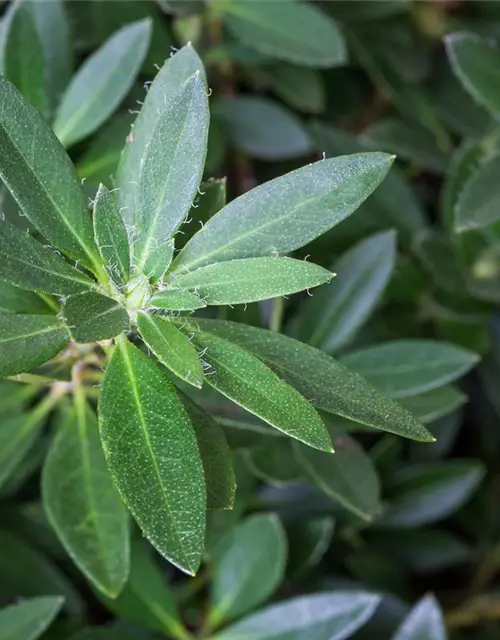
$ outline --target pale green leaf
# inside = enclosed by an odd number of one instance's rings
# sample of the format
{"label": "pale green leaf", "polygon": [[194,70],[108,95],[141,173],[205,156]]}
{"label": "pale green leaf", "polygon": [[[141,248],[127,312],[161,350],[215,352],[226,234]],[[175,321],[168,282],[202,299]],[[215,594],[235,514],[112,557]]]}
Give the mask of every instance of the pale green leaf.
{"label": "pale green leaf", "polygon": [[42,298],[36,294],[8,283],[0,280],[0,313],[38,313],[40,314],[47,313],[49,309]]}
{"label": "pale green leaf", "polygon": [[392,640],[446,640],[447,634],[444,623],[443,614],[437,601],[431,594],[421,599],[413,608],[401,624],[392,638]]}
{"label": "pale green leaf", "polygon": [[202,308],[207,306],[206,302],[199,297],[196,293],[181,289],[172,288],[161,290],[155,293],[150,299],[147,306],[172,311],[191,311]]}
{"label": "pale green leaf", "polygon": [[227,27],[237,39],[250,47],[267,55],[301,65],[316,67],[329,67],[343,65],[347,60],[347,51],[343,36],[334,21],[325,13],[313,5],[295,0],[270,0],[256,3],[250,0],[240,0],[236,2],[220,0],[216,5],[216,10],[220,12]]}
{"label": "pale green leaf", "polygon": [[455,229],[459,232],[487,227],[496,222],[500,219],[500,190],[497,183],[500,167],[500,153],[483,162],[463,186],[454,208],[454,217]]}
{"label": "pale green leaf", "polygon": [[348,638],[371,618],[380,601],[380,597],[369,593],[356,591],[343,592],[338,591],[310,595],[296,598],[273,605],[243,620],[214,636],[214,640],[303,640],[309,638],[316,640],[344,640]]}
{"label": "pale green leaf", "polygon": [[42,479],[42,493],[44,506],[48,519],[68,554],[83,573],[99,590],[112,597],[116,597],[127,580],[129,568],[129,537],[127,512],[114,486],[107,468],[100,440],[96,414],[86,403],[80,389],[75,398],[74,408],[61,425],[44,464]]}
{"label": "pale green leaf", "polygon": [[444,342],[420,339],[413,340],[395,340],[352,352],[342,358],[343,364],[366,378],[382,391],[392,397],[401,398],[415,395],[435,389],[461,377],[477,364],[479,358],[476,354],[457,346]]}
{"label": "pale green leaf", "polygon": [[7,377],[27,371],[46,362],[55,356],[65,347],[69,340],[67,328],[57,317],[46,315],[2,314],[0,318],[0,377]]}
{"label": "pale green leaf", "polygon": [[172,239],[151,252],[144,266],[144,272],[150,281],[150,282],[154,284],[164,276],[172,261],[174,253],[175,245],[173,237]]}
{"label": "pale green leaf", "polygon": [[250,516],[224,538],[224,549],[221,555],[215,558],[211,591],[211,609],[208,617],[212,627],[218,626],[222,622],[239,617],[267,600],[279,585],[284,576],[287,552],[287,542],[285,533],[278,517],[272,514]]}
{"label": "pale green leaf", "polygon": [[130,257],[128,236],[114,196],[105,186],[101,184],[97,193],[94,204],[93,223],[96,244],[107,271],[113,280],[118,284],[126,284],[130,275]]}
{"label": "pale green leaf", "polygon": [[111,37],[107,42],[85,61],[71,81],[64,94],[55,119],[54,130],[60,141],[67,147],[83,139],[96,130],[115,110],[126,95],[139,71],[148,49],[151,35],[151,21],[147,19],[127,25]]}
{"label": "pale green leaf", "polygon": [[34,640],[42,635],[46,629],[51,623],[58,613],[62,605],[64,598],[57,596],[47,596],[23,601],[16,604],[11,605],[0,610],[0,640]]}
{"label": "pale green leaf", "polygon": [[171,384],[154,363],[121,336],[108,365],[102,386],[99,409],[101,435],[109,469],[122,496],[145,535],[161,554],[181,569],[192,575],[197,571],[203,553],[205,521],[205,489],[202,466],[194,432],[187,415]]}
{"label": "pale green leaf", "polygon": [[324,284],[330,281],[334,274],[315,264],[290,258],[261,257],[235,260],[212,264],[175,278],[175,286],[193,290],[208,305],[238,304],[258,301],[294,293]]}
{"label": "pale green leaf", "polygon": [[43,246],[33,238],[6,221],[0,223],[0,278],[14,285],[28,289],[47,293],[68,294],[84,291],[92,286],[92,281],[82,273],[72,267],[51,249]]}
{"label": "pale green leaf", "polygon": [[49,242],[73,258],[99,272],[100,263],[94,241],[91,222],[75,170],[69,158],[52,131],[39,114],[8,80],[0,77],[0,91],[2,98],[0,109],[0,176],[23,212]]}
{"label": "pale green leaf", "polygon": [[129,315],[126,310],[118,301],[93,291],[71,296],[66,300],[63,311],[65,320],[75,342],[88,343],[112,338],[129,329],[130,325]]}
{"label": "pale green leaf", "polygon": [[345,156],[321,161],[301,168],[266,183],[235,199],[212,218],[186,245],[174,261],[172,270],[188,271],[213,263],[239,258],[269,256],[278,253],[287,253],[306,244],[340,222],[356,210],[376,188],[388,172],[393,160],[391,156],[378,153]]}
{"label": "pale green leaf", "polygon": [[[227,200],[227,181],[225,177],[220,179],[212,179],[201,184],[198,196],[192,206],[189,216],[190,223],[186,222],[182,227],[182,232],[178,233],[175,238],[175,243],[176,249],[180,250],[195,233],[204,224],[216,213],[222,209],[226,204]],[[210,171],[207,166],[205,171]]]}
{"label": "pale green leaf", "polygon": [[174,374],[195,387],[201,388],[204,380],[203,370],[197,350],[187,336],[178,329],[167,319],[158,315],[152,315],[141,313],[138,318],[138,326],[140,334],[146,344],[162,364],[171,370]]}
{"label": "pale green leaf", "polygon": [[345,418],[405,437],[431,443],[434,439],[427,429],[420,424],[413,415],[391,399],[381,393],[364,379],[324,353],[311,347],[281,334],[236,323],[196,318],[197,325],[204,331],[210,332],[237,344],[250,351],[260,358],[297,389],[316,407]]}
{"label": "pale green leaf", "polygon": [[243,348],[213,334],[200,331],[193,325],[189,329],[194,331],[193,342],[204,351],[202,358],[210,367],[204,380],[219,392],[262,419],[272,426],[312,447],[328,452],[332,451],[331,442],[327,431],[321,419],[310,403],[294,389],[282,380],[258,358]]}
{"label": "pale green leaf", "polygon": [[406,398],[401,398],[401,404],[414,414],[420,420],[424,423],[430,423],[454,411],[464,404],[467,400],[467,396],[450,384],[439,388]]}

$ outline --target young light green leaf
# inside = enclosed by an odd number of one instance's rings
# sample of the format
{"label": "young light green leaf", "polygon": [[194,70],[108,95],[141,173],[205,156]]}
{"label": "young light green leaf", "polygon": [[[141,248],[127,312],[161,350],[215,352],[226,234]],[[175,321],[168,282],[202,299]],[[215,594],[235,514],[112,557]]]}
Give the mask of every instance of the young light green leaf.
{"label": "young light green leaf", "polygon": [[0,313],[36,313],[40,314],[47,313],[49,309],[44,300],[36,294],[8,283],[0,280]]}
{"label": "young light green leaf", "polygon": [[380,601],[380,596],[358,591],[342,592],[338,591],[310,595],[296,598],[271,606],[239,622],[214,636],[214,640],[243,640],[251,638],[253,640],[302,640],[307,637],[316,640],[344,640],[348,638],[371,618]]}
{"label": "young light green leaf", "polygon": [[0,377],[7,377],[27,371],[48,361],[63,349],[69,341],[69,336],[66,326],[57,317],[46,315],[2,314],[0,318]]}
{"label": "young light green leaf", "polygon": [[121,336],[107,367],[99,403],[99,412],[101,435],[109,469],[123,498],[147,538],[168,560],[190,575],[197,571],[203,553],[206,497],[202,466],[194,432],[187,415],[171,384],[153,362]]}
{"label": "young light green leaf", "polygon": [[343,364],[366,378],[382,391],[392,397],[401,398],[415,395],[438,388],[462,376],[478,363],[479,358],[476,354],[457,346],[444,342],[420,339],[416,340],[395,340],[352,352],[342,358]]}
{"label": "young light green leaf", "polygon": [[213,111],[213,117],[220,121],[221,128],[236,147],[242,150],[251,157],[264,160],[276,160],[294,158],[306,155],[311,152],[312,144],[310,136],[306,128],[293,112],[269,99],[256,96],[241,96],[233,98],[221,99],[214,104]]}
{"label": "young light green leaf", "polygon": [[221,13],[224,22],[235,37],[246,45],[269,56],[306,66],[319,67],[329,67],[343,65],[347,59],[347,51],[343,36],[335,23],[330,17],[315,6],[294,0],[269,0],[257,3],[250,0],[240,0],[236,3],[226,0],[217,3],[216,10]]}
{"label": "young light green leaf", "polygon": [[472,33],[457,32],[447,35],[444,40],[447,52],[453,71],[465,88],[477,102],[484,106],[496,118],[500,117],[500,80],[495,70],[500,63],[500,50],[495,42]]}
{"label": "young light green leaf", "polygon": [[500,168],[500,154],[497,154],[482,163],[463,187],[454,208],[454,217],[455,229],[459,232],[487,227],[496,222],[500,219],[500,190],[496,182]]}
{"label": "young light green leaf", "polygon": [[104,185],[100,184],[94,204],[93,222],[95,241],[104,264],[111,278],[118,284],[127,284],[130,274],[130,257],[128,236],[114,196]]}
{"label": "young light green leaf", "polygon": [[426,638],[434,640],[446,640],[447,636],[442,612],[438,603],[432,594],[421,599],[413,608],[397,630],[391,640],[421,640]]}
{"label": "young light green leaf", "polygon": [[204,331],[210,332],[237,344],[258,356],[305,396],[314,406],[334,414],[339,415],[364,424],[405,437],[426,442],[433,442],[434,438],[416,419],[413,415],[398,404],[382,394],[364,379],[324,353],[281,334],[237,323],[196,318],[196,324]]}
{"label": "young light green leaf", "polygon": [[149,348],[159,360],[164,365],[180,378],[197,388],[201,388],[204,380],[204,375],[202,365],[196,349],[187,336],[178,329],[166,318],[156,315],[141,313],[138,318],[138,326],[141,337]]}
{"label": "young light green leaf", "polygon": [[145,19],[125,26],[113,36],[99,49],[87,59],[73,78],[64,94],[55,119],[54,130],[60,141],[67,147],[81,140],[96,130],[115,110],[128,92],[140,69],[148,49],[151,35],[151,20]]}
{"label": "young light green leaf", "polygon": [[191,289],[209,305],[237,304],[257,301],[294,293],[329,282],[334,274],[315,264],[290,258],[261,257],[235,260],[212,264],[175,278],[175,284],[186,289]]}
{"label": "young light green leaf", "polygon": [[87,289],[92,285],[92,281],[82,273],[72,267],[51,249],[43,246],[30,236],[5,221],[0,223],[0,277],[13,285],[40,292],[62,294],[78,293]]}
{"label": "young light green leaf", "polygon": [[299,339],[323,350],[331,352],[343,348],[367,319],[379,300],[392,274],[395,265],[396,251],[396,240],[394,232],[389,231],[374,235],[356,245],[342,256],[332,267],[337,276],[330,286],[315,292],[312,298],[301,305],[299,312],[294,322],[294,329]]}
{"label": "young light green leaf", "polygon": [[370,153],[340,157],[321,161],[304,167],[268,182],[235,199],[214,216],[209,221],[186,245],[174,261],[172,271],[188,271],[213,263],[239,258],[269,256],[278,253],[287,253],[306,244],[340,222],[356,210],[376,188],[388,172],[393,160],[391,156],[378,153]]}
{"label": "young light green leaf", "polygon": [[159,291],[152,296],[148,302],[147,307],[163,309],[171,311],[193,311],[207,306],[206,302],[199,297],[196,293],[187,290],[179,289],[165,289]]}
{"label": "young light green leaf", "polygon": [[267,64],[262,68],[258,70],[258,77],[271,87],[275,94],[291,107],[306,113],[321,113],[326,107],[326,88],[322,75],[315,69],[284,63],[279,63],[271,65]]}
{"label": "young light green leaf", "polygon": [[401,404],[416,416],[425,424],[430,423],[454,411],[464,404],[467,400],[467,396],[452,385],[446,385],[433,390],[416,395],[401,399]]}
{"label": "young light green leaf", "polygon": [[70,296],[65,303],[63,311],[64,317],[73,338],[76,342],[89,343],[112,338],[129,329],[130,325],[129,315],[126,310],[118,301],[93,291]]}
{"label": "young light green leaf", "polygon": [[144,272],[151,283],[156,283],[165,274],[171,263],[174,255],[175,243],[173,237],[172,239],[151,252],[144,266]]}
{"label": "young light green leaf", "polygon": [[0,640],[35,640],[40,637],[51,623],[58,613],[62,605],[64,598],[57,596],[47,596],[27,600],[11,605],[0,610]]}
{"label": "young light green leaf", "polygon": [[111,597],[117,597],[127,580],[129,569],[129,537],[127,512],[114,486],[108,471],[100,440],[96,415],[86,402],[81,390],[77,390],[73,410],[60,427],[44,464],[42,479],[42,494],[44,507],[49,521],[67,552],[84,575],[101,591]]}
{"label": "young light green leaf", "polygon": [[100,271],[100,261],[93,237],[91,222],[76,173],[68,156],[51,130],[40,115],[6,78],[0,78],[0,91],[2,98],[0,113],[0,176],[23,212],[49,242],[70,256],[96,271]]}
{"label": "young light green leaf", "polygon": [[215,562],[211,592],[211,609],[209,613],[209,623],[212,628],[219,626],[222,622],[239,617],[265,601],[275,590],[283,578],[286,564],[287,546],[286,536],[280,521],[275,514],[250,516],[227,535],[222,555],[215,558]]}
{"label": "young light green leaf", "polygon": [[332,447],[328,433],[320,417],[311,405],[297,391],[282,380],[259,359],[243,348],[213,334],[199,331],[192,327],[195,333],[193,340],[196,345],[205,352],[202,357],[212,369],[207,373],[205,380],[218,391],[244,408],[286,434],[322,451],[332,452]]}

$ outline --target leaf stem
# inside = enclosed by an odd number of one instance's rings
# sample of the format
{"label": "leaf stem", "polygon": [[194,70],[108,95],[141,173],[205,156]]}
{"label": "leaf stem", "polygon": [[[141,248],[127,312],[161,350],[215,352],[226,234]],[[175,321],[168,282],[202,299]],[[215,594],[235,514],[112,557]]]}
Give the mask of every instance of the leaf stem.
{"label": "leaf stem", "polygon": [[272,308],[269,327],[270,330],[279,333],[281,331],[283,320],[285,304],[285,300],[282,296],[274,299],[272,303]]}

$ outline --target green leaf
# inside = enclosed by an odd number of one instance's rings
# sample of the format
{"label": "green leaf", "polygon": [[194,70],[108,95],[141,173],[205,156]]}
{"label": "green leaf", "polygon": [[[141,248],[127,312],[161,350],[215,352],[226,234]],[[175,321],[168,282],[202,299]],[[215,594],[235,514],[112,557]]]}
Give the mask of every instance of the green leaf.
{"label": "green leaf", "polygon": [[236,323],[201,319],[197,317],[196,322],[201,329],[215,334],[233,342],[250,351],[263,360],[292,385],[315,406],[331,413],[345,417],[360,423],[405,437],[426,442],[435,441],[430,433],[404,408],[379,392],[365,380],[332,358],[320,351],[281,334]]}
{"label": "green leaf", "polygon": [[335,450],[335,454],[330,456],[294,443],[294,452],[302,468],[310,478],[323,492],[345,508],[368,522],[381,512],[382,508],[380,497],[381,489],[376,470],[370,458],[356,441],[333,424],[329,424],[329,430]]}
{"label": "green leaf", "polygon": [[187,271],[213,263],[239,258],[267,256],[279,253],[287,253],[306,244],[340,222],[356,210],[385,177],[394,159],[384,154],[372,153],[348,156],[325,160],[303,167],[266,183],[235,199],[217,214],[189,241],[173,263],[172,270]]}
{"label": "green leaf", "polygon": [[298,579],[306,574],[321,562],[329,548],[333,537],[335,526],[335,522],[333,518],[328,516],[295,522],[292,526],[287,528],[287,532],[290,546],[289,553],[289,564],[288,570],[293,579]]}
{"label": "green leaf", "polygon": [[0,223],[0,277],[13,285],[40,292],[62,294],[78,293],[87,289],[92,285],[92,281],[82,273],[72,267],[51,249],[43,246],[30,236],[4,221]]}
{"label": "green leaf", "polygon": [[485,472],[483,467],[478,461],[458,460],[448,460],[448,461],[424,465],[416,465],[401,469],[392,479],[388,509],[376,524],[384,528],[414,528],[441,520],[452,514],[468,501],[482,480]]}
{"label": "green leaf", "polygon": [[464,404],[467,400],[467,396],[450,384],[433,390],[416,395],[401,399],[401,404],[416,416],[425,424],[430,423],[454,411]]}
{"label": "green leaf", "polygon": [[42,480],[43,504],[49,521],[68,554],[88,579],[101,591],[111,597],[116,597],[126,582],[129,569],[129,537],[127,512],[113,484],[107,468],[99,436],[97,418],[93,410],[87,405],[82,390],[78,388],[75,398],[74,408],[61,425],[44,464]]}
{"label": "green leaf", "polygon": [[225,24],[234,36],[243,43],[269,56],[306,66],[319,67],[341,66],[347,59],[347,51],[343,37],[335,22],[326,14],[314,6],[294,0],[270,0],[257,4],[249,0],[239,0],[239,2],[223,1],[218,2],[215,8],[222,16]]}
{"label": "green leaf", "polygon": [[48,596],[28,600],[11,605],[0,610],[0,640],[34,640],[41,636],[57,615],[62,605],[64,599],[57,596]]}
{"label": "green leaf", "polygon": [[23,212],[49,242],[73,258],[98,272],[100,264],[93,237],[91,222],[73,164],[55,136],[39,114],[7,79],[0,77],[0,91],[2,98],[0,113],[0,176]]}
{"label": "green leaf", "polygon": [[125,631],[119,623],[115,626],[91,627],[82,630],[74,635],[71,636],[70,640],[137,640],[137,635],[133,632]]}
{"label": "green leaf", "polygon": [[127,284],[130,274],[130,257],[128,236],[114,196],[104,185],[100,184],[94,203],[93,224],[96,244],[104,264],[111,278],[118,284]]}
{"label": "green leaf", "polygon": [[267,484],[279,487],[302,480],[303,476],[302,470],[293,457],[292,441],[280,438],[264,439],[260,435],[256,437],[256,442],[262,443],[252,447],[248,450],[244,450],[245,462],[252,473],[257,478]]}
{"label": "green leaf", "polygon": [[67,328],[59,319],[53,316],[41,315],[3,314],[0,318],[0,377],[7,377],[27,371],[46,362],[55,356],[65,347],[69,340]]}
{"label": "green leaf", "polygon": [[211,217],[226,205],[227,197],[227,181],[225,177],[221,179],[212,179],[201,184],[199,194],[192,206],[189,216],[192,222],[190,226],[186,221],[182,228],[182,232],[176,234],[175,241],[176,249],[180,250],[195,233],[198,229],[199,225],[203,226]]}
{"label": "green leaf", "polygon": [[424,230],[417,235],[414,242],[413,247],[416,254],[432,278],[434,283],[445,290],[454,293],[458,293],[463,295],[463,288],[464,274],[459,261],[459,256],[452,240],[448,235],[436,229],[431,230]]}
{"label": "green leaf", "polygon": [[146,344],[163,365],[170,369],[174,374],[195,387],[201,388],[204,380],[204,375],[202,365],[196,349],[187,336],[178,329],[167,319],[158,315],[153,315],[141,313],[138,318],[138,326],[140,334]]}
{"label": "green leaf", "polygon": [[368,318],[378,302],[394,270],[396,254],[396,238],[394,232],[388,231],[372,236],[356,245],[347,252],[331,267],[336,276],[330,287],[325,287],[314,293],[313,297],[302,304],[293,324],[294,331],[299,339],[323,350],[332,352],[346,345]]}
{"label": "green leaf", "polygon": [[190,575],[197,571],[203,553],[205,520],[205,489],[202,466],[194,432],[187,415],[171,384],[154,363],[121,336],[108,365],[102,386],[99,409],[101,435],[109,469],[124,500],[147,538],[168,560]]}
{"label": "green leaf", "polygon": [[402,623],[392,638],[392,640],[421,640],[426,638],[434,640],[446,640],[447,636],[442,612],[437,601],[431,594],[423,598],[416,604]]}
{"label": "green leaf", "polygon": [[67,299],[63,311],[64,317],[73,338],[77,342],[88,343],[112,338],[129,329],[130,325],[129,316],[125,308],[117,301],[92,291],[71,296]]}
{"label": "green leaf", "polygon": [[343,364],[366,378],[386,394],[396,398],[412,396],[435,389],[461,377],[477,364],[479,358],[476,354],[445,342],[420,339],[413,340],[396,340],[352,352],[342,358]]}
{"label": "green leaf", "polygon": [[155,283],[164,276],[172,261],[175,247],[175,242],[173,238],[171,240],[151,252],[144,267],[144,271],[150,282]]}
{"label": "green leaf", "polygon": [[165,289],[159,291],[152,296],[146,306],[173,311],[191,311],[208,306],[196,293],[190,291],[179,289]]}
{"label": "green leaf", "polygon": [[44,116],[48,116],[48,100],[46,82],[46,64],[44,57],[42,45],[29,1],[21,1],[11,4],[2,21],[2,40],[1,44],[3,48],[2,63],[2,74],[10,80],[30,103]]}
{"label": "green leaf", "polygon": [[316,640],[344,640],[348,638],[371,618],[380,601],[380,596],[358,591],[342,592],[338,591],[311,595],[295,598],[269,607],[235,624],[214,637],[214,640],[243,640],[249,638],[253,640],[302,640],[307,637]]}
{"label": "green leaf", "polygon": [[321,74],[315,69],[284,63],[279,64],[267,65],[258,70],[258,78],[270,85],[275,94],[292,108],[307,113],[320,113],[326,109],[326,88]]}
{"label": "green leaf", "polygon": [[294,389],[282,380],[260,360],[243,348],[214,335],[196,330],[196,326],[188,326],[195,334],[193,340],[196,345],[205,352],[202,357],[211,368],[204,379],[219,392],[284,433],[303,442],[308,445],[328,452],[332,451],[331,442],[327,431],[320,417],[310,404]]}
{"label": "green leaf", "polygon": [[478,103],[482,105],[497,119],[500,115],[500,81],[495,71],[500,62],[500,52],[496,43],[489,39],[484,38],[472,33],[458,32],[447,35],[444,39],[447,52],[453,71],[464,87]]}
{"label": "green leaf", "polygon": [[149,46],[151,34],[151,21],[147,19],[126,26],[116,33],[99,49],[87,59],[71,81],[64,94],[55,119],[54,130],[60,141],[67,147],[83,139],[96,130],[115,110],[128,92],[141,67]]}
{"label": "green leaf", "polygon": [[223,622],[239,617],[267,600],[278,587],[284,575],[286,563],[287,547],[286,535],[277,516],[270,514],[250,516],[226,536],[224,543],[224,550],[221,556],[217,557],[213,569],[213,579],[211,587],[211,606],[209,616],[209,622],[212,628],[218,626]]}
{"label": "green leaf", "polygon": [[500,153],[483,162],[463,187],[454,208],[454,217],[455,229],[459,232],[487,227],[500,219],[499,207],[500,203],[500,190],[496,182],[500,166]]}
{"label": "green leaf", "polygon": [[0,280],[0,313],[47,313],[49,308],[41,297],[36,294]]}
{"label": "green leaf", "polygon": [[290,258],[263,257],[234,260],[209,265],[175,278],[175,284],[186,289],[192,289],[209,305],[237,304],[258,301],[294,293],[329,282],[334,274],[315,264]]}
{"label": "green leaf", "polygon": [[276,160],[294,158],[306,155],[311,152],[312,146],[311,140],[306,128],[294,114],[286,108],[269,99],[255,96],[240,97],[220,99],[214,104],[213,115],[221,123],[221,128],[236,147],[242,150],[251,157],[264,160]]}

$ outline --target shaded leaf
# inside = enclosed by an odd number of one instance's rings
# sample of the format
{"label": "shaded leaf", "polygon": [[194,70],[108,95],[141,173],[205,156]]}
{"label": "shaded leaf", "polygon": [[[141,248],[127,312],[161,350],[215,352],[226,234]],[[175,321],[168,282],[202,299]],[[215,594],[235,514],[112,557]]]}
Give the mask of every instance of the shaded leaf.
{"label": "shaded leaf", "polygon": [[421,599],[410,612],[396,632],[391,640],[419,640],[427,638],[434,640],[446,640],[447,636],[444,623],[443,615],[438,603],[432,594]]}
{"label": "shaded leaf", "polygon": [[40,313],[38,314],[48,313],[49,308],[41,297],[34,293],[0,280],[0,313]]}
{"label": "shaded leaf", "polygon": [[11,605],[0,610],[0,640],[34,640],[44,633],[46,629],[51,623],[56,616],[60,609],[64,600],[62,597],[52,596],[48,596],[27,600]]}
{"label": "shaded leaf", "polygon": [[281,486],[296,482],[302,479],[302,470],[299,465],[295,460],[293,456],[292,442],[281,438],[274,438],[270,441],[263,441],[262,434],[256,438],[256,442],[262,442],[262,444],[258,444],[245,452],[245,460],[252,473],[259,479],[268,484],[275,486]]}
{"label": "shaded leaf", "polygon": [[497,177],[500,170],[500,153],[483,162],[463,187],[454,208],[454,219],[456,231],[466,231],[472,229],[480,229],[488,226],[500,219],[500,214],[498,210],[500,205],[500,190],[497,184]]}
{"label": "shaded leaf", "polygon": [[70,296],[66,301],[63,312],[68,327],[74,340],[83,343],[89,343],[112,338],[129,329],[129,316],[126,310],[118,301],[93,291],[89,291],[78,295]]}
{"label": "shaded leaf", "polygon": [[334,519],[328,515],[324,517],[301,521],[294,523],[291,527],[287,528],[287,532],[289,541],[289,571],[294,579],[298,579],[307,573],[321,562],[330,545],[334,533],[335,523]]}
{"label": "shaded leaf", "polygon": [[[199,191],[199,195],[194,202],[190,212],[189,217],[192,221],[191,225],[187,222],[183,225],[181,234],[176,235],[175,240],[176,249],[180,250],[196,232],[199,226],[204,224],[216,213],[226,205],[227,197],[227,181],[225,177],[220,179],[212,179],[201,184]],[[207,166],[205,171],[210,171]]]}
{"label": "shaded leaf", "polygon": [[467,396],[450,384],[433,390],[416,395],[401,399],[401,404],[414,414],[425,424],[430,423],[452,412],[464,404],[467,400]]}
{"label": "shaded leaf", "polygon": [[283,63],[267,65],[258,70],[258,77],[270,85],[275,94],[291,107],[306,113],[321,113],[326,108],[326,88],[321,74],[315,69]]}

